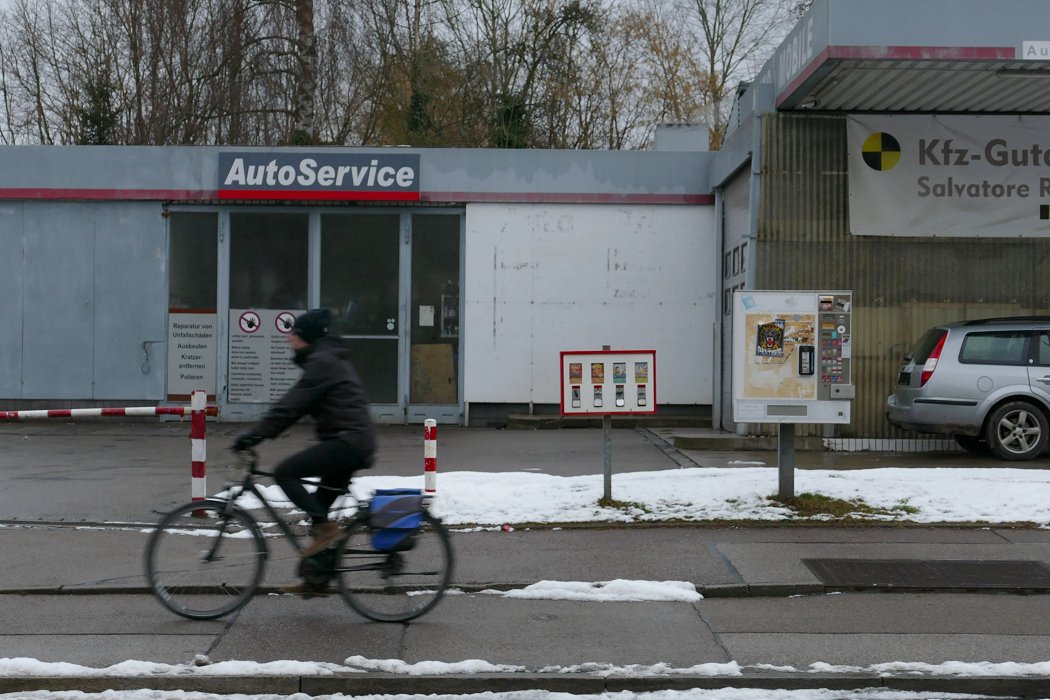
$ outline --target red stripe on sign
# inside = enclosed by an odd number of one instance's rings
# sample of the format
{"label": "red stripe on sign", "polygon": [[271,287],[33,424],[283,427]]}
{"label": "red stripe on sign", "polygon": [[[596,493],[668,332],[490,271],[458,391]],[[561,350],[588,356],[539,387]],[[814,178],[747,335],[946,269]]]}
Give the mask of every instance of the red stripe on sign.
{"label": "red stripe on sign", "polygon": [[47,411],[47,417],[71,417],[73,412],[69,409],[52,409]]}
{"label": "red stripe on sign", "polygon": [[424,434],[425,440],[437,440],[437,426],[425,426],[424,430],[425,436]]}
{"label": "red stripe on sign", "polygon": [[277,191],[255,190],[224,190],[220,189],[217,196],[221,200],[284,200],[307,201],[418,201],[420,197],[420,192],[382,191]]}
{"label": "red stripe on sign", "polygon": [[184,200],[196,201],[213,199],[215,195],[214,191],[194,190],[142,189],[104,189],[82,188],[41,188],[0,188],[0,199],[23,199],[30,200],[53,199],[82,200]]}
{"label": "red stripe on sign", "polygon": [[437,471],[436,458],[425,458],[424,465],[425,471]]}
{"label": "red stripe on sign", "polygon": [[105,416],[122,416],[126,414],[124,408],[102,408],[100,415]]}
{"label": "red stripe on sign", "polygon": [[1017,51],[1015,47],[962,47],[940,46],[828,46],[828,53],[831,58],[848,58],[874,60],[884,59],[895,60],[1010,60],[1017,58]]}
{"label": "red stripe on sign", "polygon": [[191,474],[193,478],[202,478],[206,476],[206,462],[194,461],[191,464]]}
{"label": "red stripe on sign", "polygon": [[421,201],[436,202],[469,202],[576,203],[634,204],[679,204],[712,205],[716,202],[713,194],[655,194],[555,192],[472,192],[441,191],[443,192],[427,192],[421,197]]}

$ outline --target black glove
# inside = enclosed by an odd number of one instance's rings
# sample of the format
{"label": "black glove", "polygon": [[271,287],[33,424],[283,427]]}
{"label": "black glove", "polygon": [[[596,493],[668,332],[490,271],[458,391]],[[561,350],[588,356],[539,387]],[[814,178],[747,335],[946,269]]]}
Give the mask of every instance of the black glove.
{"label": "black glove", "polygon": [[247,450],[259,444],[265,438],[249,433],[245,433],[237,437],[232,447],[233,451],[238,452]]}

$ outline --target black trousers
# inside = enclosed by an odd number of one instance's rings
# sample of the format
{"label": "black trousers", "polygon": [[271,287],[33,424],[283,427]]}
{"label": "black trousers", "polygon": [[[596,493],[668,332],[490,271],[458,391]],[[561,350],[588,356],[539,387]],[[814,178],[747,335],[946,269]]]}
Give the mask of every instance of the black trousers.
{"label": "black trousers", "polygon": [[[329,510],[337,498],[345,493],[355,471],[370,466],[372,459],[372,450],[362,449],[341,439],[330,439],[321,442],[282,461],[275,470],[274,474],[276,482],[292,502],[306,513],[315,525],[327,522]],[[300,480],[308,477],[320,477],[320,487],[313,493],[306,490]]]}

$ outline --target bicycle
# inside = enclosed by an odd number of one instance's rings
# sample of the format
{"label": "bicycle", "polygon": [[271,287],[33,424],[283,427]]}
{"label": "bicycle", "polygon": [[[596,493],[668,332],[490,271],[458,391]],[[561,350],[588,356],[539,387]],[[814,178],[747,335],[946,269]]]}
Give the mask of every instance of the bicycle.
{"label": "bicycle", "polygon": [[[297,552],[304,550],[294,531],[260,492],[258,481],[273,474],[258,470],[258,454],[250,450],[239,453],[245,474],[221,495],[179,506],[162,517],[151,534],[145,550],[145,574],[151,590],[164,606],[182,617],[199,620],[218,618],[243,608],[261,585],[269,552],[262,529],[255,517],[236,502],[243,495],[253,495]],[[355,514],[341,521],[341,534],[328,549],[300,560],[299,575],[308,582],[327,586],[332,578],[337,579],[339,593],[350,608],[366,618],[382,622],[403,622],[420,617],[438,604],[452,580],[453,556],[449,535],[441,520],[428,512],[429,498],[417,489],[395,489],[400,507],[392,512],[401,516],[402,529],[389,529],[390,522],[378,522],[372,503],[383,503],[375,510],[389,514],[390,494],[377,490],[369,500],[359,501]]]}

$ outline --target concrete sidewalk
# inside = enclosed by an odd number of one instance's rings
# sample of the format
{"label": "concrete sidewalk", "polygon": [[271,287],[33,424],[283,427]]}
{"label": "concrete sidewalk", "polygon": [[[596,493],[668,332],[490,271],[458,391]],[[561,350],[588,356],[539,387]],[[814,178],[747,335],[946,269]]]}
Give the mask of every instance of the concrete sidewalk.
{"label": "concrete sidewalk", "polygon": [[[25,657],[103,669],[130,659],[180,666],[161,676],[94,678],[0,677],[0,692],[69,688],[177,688],[214,691],[289,688],[288,692],[470,692],[478,690],[548,688],[569,692],[696,687],[887,687],[957,692],[1047,695],[1050,677],[1042,675],[979,678],[878,668],[894,662],[1045,663],[1050,642],[1050,599],[1046,596],[963,591],[832,594],[801,561],[810,557],[968,561],[1050,561],[1050,532],[1033,530],[929,528],[664,528],[527,530],[454,533],[456,591],[425,617],[408,625],[386,625],[359,619],[337,596],[307,600],[289,596],[259,595],[241,612],[219,621],[191,622],[168,613],[145,590],[140,567],[145,530],[26,524],[0,529],[6,566],[0,572],[0,658]],[[345,664],[350,656],[410,663],[482,660],[508,669],[495,675],[390,672],[342,673],[327,678],[308,674],[239,681],[192,667],[201,654],[214,664],[232,660],[265,663],[283,660]],[[706,597],[698,602],[592,602],[509,599],[485,590],[518,588],[541,580],[604,581],[616,579],[692,581]],[[290,577],[296,561],[283,541],[274,545],[264,590]],[[837,672],[818,672],[820,663],[848,667]]]}
{"label": "concrete sidewalk", "polygon": [[[902,661],[938,665],[946,662],[1039,663],[1050,659],[1050,595],[1022,595],[1041,588],[1017,581],[994,592],[975,586],[945,586],[888,593],[826,584],[805,564],[806,559],[966,562],[1002,569],[1017,561],[1050,566],[1050,531],[1008,528],[763,526],[759,527],[665,526],[588,527],[454,532],[456,590],[428,615],[408,625],[385,625],[361,620],[337,596],[310,600],[261,594],[239,613],[221,621],[191,622],[168,613],[144,590],[141,557],[153,511],[188,499],[188,424],[98,425],[0,425],[0,553],[0,658],[24,657],[102,669],[132,659],[178,666],[162,675],[55,678],[27,675],[0,677],[0,693],[38,689],[175,688],[212,692],[443,693],[542,688],[576,693],[696,687],[839,688],[876,687],[1045,697],[1050,695],[1050,674],[984,677],[943,675],[945,668],[891,669],[877,665]],[[439,431],[439,470],[548,470],[552,473],[601,473],[601,430],[513,431],[453,428]],[[482,590],[521,588],[541,580],[607,581],[616,579],[691,581],[705,597],[697,602],[587,602],[511,599]],[[264,663],[280,660],[345,664],[348,658],[459,662],[475,658],[503,666],[503,672],[483,674],[376,671],[318,676],[306,672],[247,678],[213,675],[192,665],[199,654],[215,663],[230,660]],[[650,430],[615,430],[614,462],[633,471],[672,469],[707,459],[679,452]],[[421,429],[383,428],[380,473],[418,474],[422,464]],[[277,539],[271,551],[264,591],[290,578],[296,561],[288,545]],[[299,448],[310,436],[300,429],[268,446],[272,459]],[[213,445],[229,442],[240,426],[208,425]],[[829,673],[819,662],[845,668]]]}

